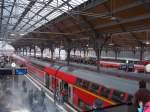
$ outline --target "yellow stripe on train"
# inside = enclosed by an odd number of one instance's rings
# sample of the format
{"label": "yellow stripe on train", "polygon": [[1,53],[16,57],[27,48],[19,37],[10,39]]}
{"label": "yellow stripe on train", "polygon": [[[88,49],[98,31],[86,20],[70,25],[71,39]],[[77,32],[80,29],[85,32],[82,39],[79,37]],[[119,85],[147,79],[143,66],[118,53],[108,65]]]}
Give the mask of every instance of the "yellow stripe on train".
{"label": "yellow stripe on train", "polygon": [[111,101],[101,96],[96,95],[88,91],[74,85],[72,86],[78,89],[91,95],[99,99],[112,105],[115,105],[118,104],[113,101]]}

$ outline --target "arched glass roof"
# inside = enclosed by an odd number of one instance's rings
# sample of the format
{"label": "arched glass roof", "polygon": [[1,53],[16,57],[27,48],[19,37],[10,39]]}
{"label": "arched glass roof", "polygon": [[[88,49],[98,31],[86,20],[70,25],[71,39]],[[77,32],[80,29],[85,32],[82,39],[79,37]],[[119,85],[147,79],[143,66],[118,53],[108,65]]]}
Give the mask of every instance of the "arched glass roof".
{"label": "arched glass roof", "polygon": [[30,32],[44,24],[54,19],[62,14],[83,3],[89,0],[3,0],[0,2],[1,8],[0,17],[1,15],[0,22],[1,26],[0,29],[1,33],[1,38],[5,36],[7,36],[8,32],[26,32],[24,33]]}

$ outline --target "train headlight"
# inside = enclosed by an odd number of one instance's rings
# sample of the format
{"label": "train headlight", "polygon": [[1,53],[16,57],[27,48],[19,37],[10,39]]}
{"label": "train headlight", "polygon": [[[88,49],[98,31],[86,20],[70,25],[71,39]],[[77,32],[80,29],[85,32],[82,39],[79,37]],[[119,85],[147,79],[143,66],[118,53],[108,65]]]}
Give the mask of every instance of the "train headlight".
{"label": "train headlight", "polygon": [[145,68],[146,72],[150,73],[150,64],[149,64],[145,66]]}

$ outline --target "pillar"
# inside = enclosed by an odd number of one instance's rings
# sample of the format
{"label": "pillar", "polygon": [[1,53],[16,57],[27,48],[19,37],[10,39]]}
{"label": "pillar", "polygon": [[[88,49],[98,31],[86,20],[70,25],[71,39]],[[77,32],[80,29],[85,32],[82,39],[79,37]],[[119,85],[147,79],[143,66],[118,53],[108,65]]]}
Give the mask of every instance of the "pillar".
{"label": "pillar", "polygon": [[144,60],[143,59],[144,50],[144,46],[145,45],[141,44],[140,49],[140,61]]}
{"label": "pillar", "polygon": [[26,57],[28,53],[28,48],[25,48],[26,52]]}
{"label": "pillar", "polygon": [[67,66],[69,66],[70,62],[70,55],[71,49],[69,48],[67,48],[66,52],[67,50]]}
{"label": "pillar", "polygon": [[51,60],[53,60],[54,48],[50,48],[51,54]]}
{"label": "pillar", "polygon": [[70,62],[70,54],[72,47],[72,41],[70,39],[66,38],[65,43],[66,41],[65,45],[65,49],[67,53],[67,57],[66,62],[67,60],[67,66],[69,66]]}
{"label": "pillar", "polygon": [[44,47],[43,49],[43,47],[39,50],[41,50],[41,58],[43,58]]}
{"label": "pillar", "polygon": [[84,48],[84,57],[86,57],[86,50]]}
{"label": "pillar", "polygon": [[25,48],[23,48],[23,55],[24,57],[25,49]]}
{"label": "pillar", "polygon": [[29,48],[29,54],[31,57],[31,54],[32,48]]}
{"label": "pillar", "polygon": [[110,37],[110,36],[105,35],[105,36],[101,34],[96,34],[95,38],[94,39],[94,47],[93,47],[96,54],[97,59],[96,62],[97,68],[97,72],[101,71],[100,70],[100,66],[101,54],[103,48],[105,44]]}
{"label": "pillar", "polygon": [[34,46],[34,58],[36,58],[36,48]]}
{"label": "pillar", "polygon": [[74,48],[73,52],[74,50],[74,58],[75,56],[76,49]]}
{"label": "pillar", "polygon": [[99,73],[100,69],[100,59],[101,55],[100,50],[98,47],[96,50],[95,48],[96,57],[97,57],[96,61],[97,65],[97,70]]}
{"label": "pillar", "polygon": [[61,48],[59,48],[59,59],[60,61],[60,56]]}

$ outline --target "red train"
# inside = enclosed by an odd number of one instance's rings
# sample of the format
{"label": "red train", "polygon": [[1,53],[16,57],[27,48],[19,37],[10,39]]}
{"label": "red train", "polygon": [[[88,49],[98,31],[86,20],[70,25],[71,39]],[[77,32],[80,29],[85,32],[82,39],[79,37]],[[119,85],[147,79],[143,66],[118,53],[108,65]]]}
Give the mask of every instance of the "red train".
{"label": "red train", "polygon": [[[125,59],[119,58],[117,60],[108,58],[102,58],[100,62],[99,63],[101,67],[112,68],[121,69],[123,67],[125,68],[125,65],[127,69],[127,65],[128,67],[129,65],[130,70],[126,69],[123,69],[122,70],[134,72],[138,73],[139,72],[144,72],[144,65],[148,63],[150,63],[150,61],[143,61],[143,62],[141,65],[140,62],[138,60],[134,59],[128,59],[129,58]],[[95,65],[96,65],[96,58],[87,58],[87,59],[75,56],[72,56],[71,59],[71,61],[79,63],[81,63]],[[129,64],[130,65],[126,64],[127,59],[129,63],[131,63],[132,61],[133,65],[132,66]]]}
{"label": "red train", "polygon": [[58,90],[58,91],[65,90],[67,94],[66,93],[67,99],[66,101],[70,104],[71,104],[76,108],[81,111],[90,110],[96,100],[99,100],[104,103],[102,107],[105,107],[123,102],[127,103],[132,101],[132,95],[134,94],[138,87],[138,83],[135,81],[128,80],[115,77],[111,76],[107,76],[104,74],[99,74],[95,72],[84,70],[73,68],[74,67],[63,66],[56,64],[52,64],[35,60],[29,60],[18,58],[18,56],[13,56],[13,57],[18,64],[25,64],[28,68],[29,72],[38,80],[49,89],[53,91]]}

